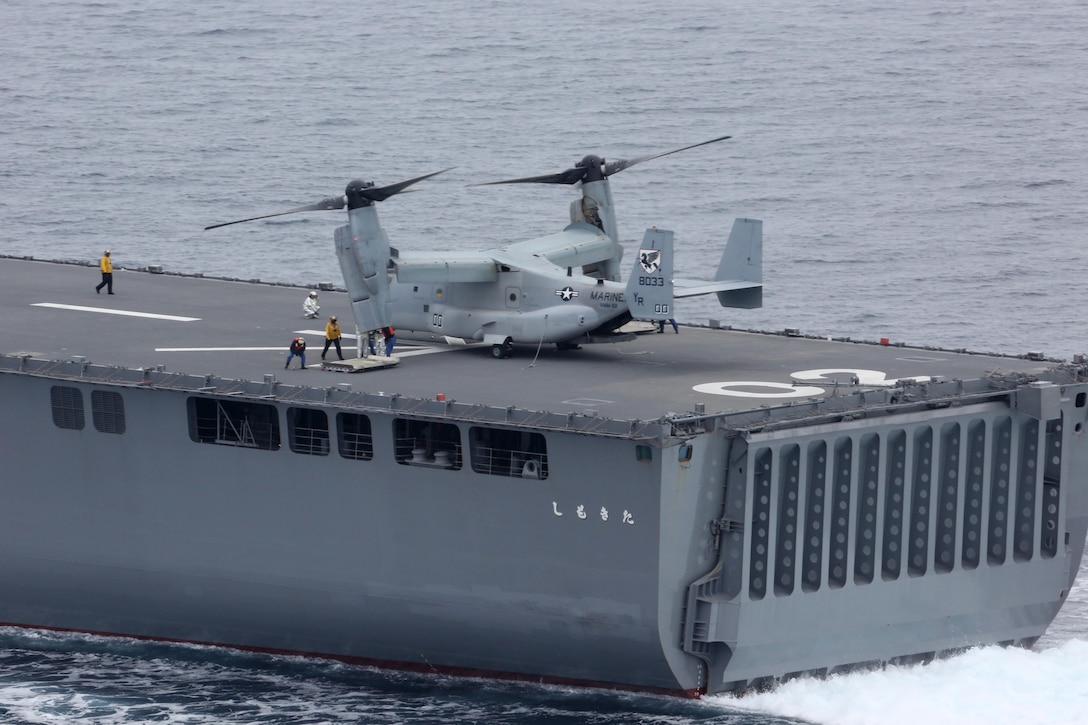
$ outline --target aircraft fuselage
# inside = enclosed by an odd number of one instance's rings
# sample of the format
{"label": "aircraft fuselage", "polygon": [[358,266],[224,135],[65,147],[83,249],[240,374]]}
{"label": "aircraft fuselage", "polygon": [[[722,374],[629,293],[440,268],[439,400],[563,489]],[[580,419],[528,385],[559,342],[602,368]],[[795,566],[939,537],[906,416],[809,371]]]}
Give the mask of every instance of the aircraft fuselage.
{"label": "aircraft fuselage", "polygon": [[393,324],[398,329],[429,333],[481,342],[488,335],[499,334],[516,343],[561,342],[578,338],[625,314],[627,310],[624,285],[579,274],[565,276],[560,269],[554,274],[518,269],[499,273],[498,283],[467,283],[459,282],[407,283],[393,282],[391,286]]}

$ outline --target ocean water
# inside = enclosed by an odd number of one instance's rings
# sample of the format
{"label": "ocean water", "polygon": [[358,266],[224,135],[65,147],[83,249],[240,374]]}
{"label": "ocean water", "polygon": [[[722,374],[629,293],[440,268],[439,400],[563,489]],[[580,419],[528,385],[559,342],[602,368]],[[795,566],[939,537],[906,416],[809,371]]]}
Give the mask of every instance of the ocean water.
{"label": "ocean water", "polygon": [[[343,217],[326,211],[203,232],[207,224],[281,211],[339,193],[352,177],[388,183],[455,166],[381,206],[383,224],[399,249],[481,249],[560,230],[576,192],[561,185],[470,186],[478,182],[559,171],[590,153],[628,159],[732,133],[729,141],[647,162],[611,178],[622,236],[632,246],[650,224],[676,230],[678,276],[699,277],[715,265],[734,216],[764,220],[764,308],[724,311],[705,298],[680,302],[677,319],[760,329],[1016,354],[1037,351],[1061,360],[1088,351],[1085,333],[1088,140],[1088,7],[1075,0],[860,3],[793,0],[661,3],[637,0],[440,3],[432,0],[312,6],[285,0],[214,2],[5,0],[0,9],[0,254],[93,262],[108,246],[118,268],[160,264],[170,271],[305,285],[339,281],[330,236]],[[1088,710],[1088,594],[1079,586],[1035,652],[983,649],[931,665],[791,684],[765,695],[689,703],[651,697],[385,673],[327,663],[87,637],[0,630],[0,721],[17,723],[414,722],[870,723],[1083,721]]]}

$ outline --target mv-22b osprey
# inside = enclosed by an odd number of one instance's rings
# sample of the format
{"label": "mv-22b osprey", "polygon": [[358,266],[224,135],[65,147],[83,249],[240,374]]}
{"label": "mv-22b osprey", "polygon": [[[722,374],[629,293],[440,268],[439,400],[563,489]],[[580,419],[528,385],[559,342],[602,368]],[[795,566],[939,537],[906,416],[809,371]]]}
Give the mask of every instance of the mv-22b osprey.
{"label": "mv-22b osprey", "polygon": [[723,137],[647,156],[609,162],[595,155],[586,156],[572,168],[558,173],[478,184],[537,183],[580,185],[582,197],[570,204],[571,223],[559,233],[479,252],[401,252],[391,247],[374,205],[443,170],[378,188],[373,182],[351,181],[343,195],[279,213],[213,225],[205,229],[306,211],[348,209],[348,224],[335,229],[335,247],[358,329],[366,331],[391,325],[401,332],[410,331],[485,344],[494,358],[509,357],[515,344],[555,343],[560,349],[573,349],[584,343],[630,340],[635,336],[617,330],[633,319],[661,321],[674,317],[673,298],[715,293],[723,307],[756,308],[762,305],[762,224],[760,220],[736,219],[713,281],[673,279],[673,232],[655,228],[646,229],[632,273],[625,285],[620,280],[621,247],[608,176],[648,160],[730,138]]}

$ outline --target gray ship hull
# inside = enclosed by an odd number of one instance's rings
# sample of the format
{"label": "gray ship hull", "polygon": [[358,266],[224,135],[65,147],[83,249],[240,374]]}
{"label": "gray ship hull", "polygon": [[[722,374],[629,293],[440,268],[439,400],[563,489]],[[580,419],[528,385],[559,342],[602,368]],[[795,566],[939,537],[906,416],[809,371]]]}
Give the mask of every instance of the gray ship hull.
{"label": "gray ship hull", "polygon": [[[236,325],[200,313],[209,296],[244,295],[263,316],[243,342],[286,341],[307,322],[293,319],[297,289],[130,274],[127,300],[91,303],[158,314],[184,311],[197,321],[164,339],[164,325],[26,304],[26,290],[0,292],[6,355],[0,356],[4,472],[0,486],[0,623],[308,654],[390,667],[692,694],[750,689],[794,676],[928,659],[982,643],[1032,644],[1058,612],[1078,570],[1088,524],[1085,368],[1071,365],[701,329],[560,355],[493,361],[481,350],[406,350],[397,368],[358,376],[282,369],[283,353],[223,353],[242,334]],[[931,375],[926,381],[889,384],[831,372],[790,400],[797,371],[875,368],[893,377]],[[68,280],[79,268],[0,260],[6,279]],[[754,399],[704,391],[736,379],[741,390],[783,385]],[[209,374],[184,375],[181,347]]]}
{"label": "gray ship hull", "polygon": [[[557,680],[622,682],[636,670],[640,683],[676,688],[662,656],[648,661],[644,651],[660,649],[657,621],[658,522],[648,514],[638,527],[614,523],[606,533],[557,518],[551,501],[585,500],[586,475],[599,479],[592,498],[651,513],[659,506],[653,470],[620,453],[631,442],[578,437],[550,456],[547,488],[519,478],[479,476],[466,466],[457,471],[349,460],[217,445],[196,455],[170,439],[187,441],[185,394],[149,389],[124,390],[126,433],[102,438],[93,431],[77,433],[81,455],[49,456],[48,451],[71,450],[72,440],[42,438],[39,431],[53,426],[48,408],[33,403],[48,399],[55,380],[4,378],[3,398],[9,411],[22,409],[17,401],[26,396],[28,412],[16,430],[2,432],[14,451],[40,451],[31,467],[10,469],[5,495],[20,505],[6,508],[2,579],[20,585],[6,588],[4,622],[252,647],[464,670],[532,675],[538,662],[567,663],[546,673]],[[375,450],[394,450],[380,417],[372,416]],[[96,386],[80,387],[88,398]]]}

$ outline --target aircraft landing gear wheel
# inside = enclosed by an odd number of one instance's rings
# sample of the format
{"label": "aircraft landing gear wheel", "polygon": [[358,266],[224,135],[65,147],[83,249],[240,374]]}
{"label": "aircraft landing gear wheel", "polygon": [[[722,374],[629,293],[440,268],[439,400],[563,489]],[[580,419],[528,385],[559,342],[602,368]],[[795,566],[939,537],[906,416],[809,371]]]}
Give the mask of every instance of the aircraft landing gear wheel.
{"label": "aircraft landing gear wheel", "polygon": [[505,345],[501,344],[493,344],[490,349],[490,354],[493,359],[501,359],[509,356],[510,352],[509,348]]}

